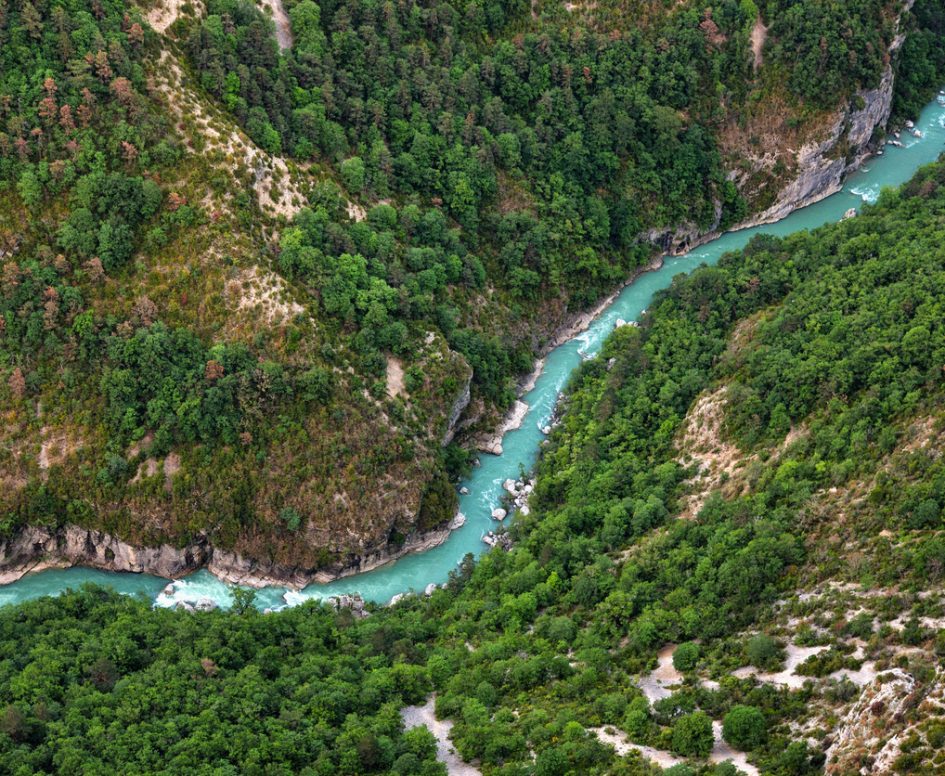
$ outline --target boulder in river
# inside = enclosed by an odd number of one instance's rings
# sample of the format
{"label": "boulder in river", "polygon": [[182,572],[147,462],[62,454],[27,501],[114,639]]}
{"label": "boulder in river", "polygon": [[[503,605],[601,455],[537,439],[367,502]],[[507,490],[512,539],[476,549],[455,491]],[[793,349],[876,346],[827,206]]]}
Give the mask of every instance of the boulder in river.
{"label": "boulder in river", "polygon": [[507,511],[502,508],[497,508],[493,510],[491,515],[493,520],[501,521],[505,519],[507,515]]}

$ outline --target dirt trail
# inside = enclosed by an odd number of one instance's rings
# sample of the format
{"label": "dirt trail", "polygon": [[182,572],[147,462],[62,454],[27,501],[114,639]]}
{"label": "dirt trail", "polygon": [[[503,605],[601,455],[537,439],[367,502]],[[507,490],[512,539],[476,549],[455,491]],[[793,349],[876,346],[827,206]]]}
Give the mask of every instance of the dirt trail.
{"label": "dirt trail", "polygon": [[409,706],[402,709],[401,714],[406,730],[425,725],[433,734],[437,741],[437,759],[446,765],[449,776],[481,776],[481,771],[471,765],[464,762],[455,751],[449,738],[449,733],[454,723],[447,720],[437,720],[434,712],[435,696],[431,696],[423,706]]}
{"label": "dirt trail", "polygon": [[276,38],[280,50],[285,50],[289,48],[293,45],[293,39],[290,20],[283,5],[282,0],[258,0],[264,9],[270,12],[275,25]]}
{"label": "dirt trail", "polygon": [[673,692],[668,688],[683,683],[683,677],[675,668],[672,661],[675,645],[669,645],[660,650],[658,654],[658,668],[636,682],[638,687],[651,704],[670,696]]}
{"label": "dirt trail", "polygon": [[811,657],[830,648],[826,646],[801,647],[790,643],[786,648],[786,660],[782,671],[773,673],[760,673],[753,665],[737,669],[731,675],[741,678],[753,677],[761,682],[777,685],[784,686],[790,689],[801,689],[806,681],[810,681],[812,677],[796,674],[796,668]]}
{"label": "dirt trail", "polygon": [[751,32],[751,45],[754,58],[754,70],[757,72],[763,64],[763,48],[767,38],[768,31],[759,14]]}
{"label": "dirt trail", "polygon": [[593,728],[588,731],[595,734],[602,743],[613,746],[617,754],[622,757],[634,750],[638,752],[645,758],[653,762],[662,768],[667,769],[686,762],[684,758],[678,757],[667,751],[656,749],[652,747],[637,744],[628,740],[625,734],[619,731],[602,728]]}
{"label": "dirt trail", "polygon": [[723,724],[719,721],[713,721],[714,746],[709,756],[710,763],[719,763],[730,761],[741,771],[750,776],[759,776],[759,770],[748,762],[745,753],[733,749],[723,738]]}

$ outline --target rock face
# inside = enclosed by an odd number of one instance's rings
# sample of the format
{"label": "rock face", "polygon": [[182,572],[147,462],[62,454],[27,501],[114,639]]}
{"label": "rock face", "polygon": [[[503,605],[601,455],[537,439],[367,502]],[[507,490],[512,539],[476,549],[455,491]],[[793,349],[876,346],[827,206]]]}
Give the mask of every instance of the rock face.
{"label": "rock face", "polygon": [[[893,59],[905,40],[905,34],[897,34],[890,47],[888,60],[879,85],[875,89],[859,91],[849,105],[839,111],[829,129],[821,139],[804,145],[796,154],[796,172],[791,183],[781,190],[775,202],[763,212],[741,226],[741,228],[778,221],[796,209],[812,204],[839,191],[846,176],[860,166],[870,153],[870,143],[877,129],[885,129],[892,107],[894,83]],[[908,0],[904,5],[904,12],[910,9],[915,0]]]}
{"label": "rock face", "polygon": [[52,529],[39,526],[27,526],[11,539],[0,543],[0,582],[9,582],[41,564],[66,566],[79,564],[98,568],[149,573],[169,578],[178,577],[191,572],[207,563],[211,554],[208,544],[196,544],[180,549],[167,545],[151,548],[134,547],[108,534],[88,530],[71,525],[60,529]]}
{"label": "rock face", "polygon": [[498,429],[492,434],[488,435],[477,442],[477,447],[481,452],[485,452],[495,455],[501,455],[503,451],[502,441],[506,432],[520,428],[523,421],[529,409],[529,405],[519,400],[516,400]]}
{"label": "rock face", "polygon": [[472,370],[470,369],[462,389],[453,404],[450,410],[446,431],[441,441],[442,445],[448,445],[453,439],[456,433],[459,420],[463,413],[469,405],[471,397],[471,392]]}
{"label": "rock face", "polygon": [[0,585],[12,582],[27,573],[45,568],[77,565],[119,572],[147,573],[167,578],[179,578],[204,567],[223,581],[253,587],[273,585],[299,589],[313,582],[324,583],[346,576],[365,572],[412,552],[420,552],[439,545],[449,536],[449,529],[410,534],[403,544],[395,548],[390,546],[366,552],[353,563],[328,569],[306,569],[246,558],[236,553],[213,547],[206,538],[182,548],[163,545],[156,547],[135,547],[109,534],[70,525],[56,529],[34,526],[25,527],[13,538],[0,542]]}
{"label": "rock face", "polygon": [[850,710],[837,730],[834,739],[826,753],[827,758],[825,773],[829,776],[856,774],[880,774],[893,772],[892,763],[898,754],[903,737],[901,732],[889,737],[890,720],[901,719],[915,701],[914,693],[916,686],[915,678],[900,669],[894,669],[879,676],[863,690],[860,698]]}

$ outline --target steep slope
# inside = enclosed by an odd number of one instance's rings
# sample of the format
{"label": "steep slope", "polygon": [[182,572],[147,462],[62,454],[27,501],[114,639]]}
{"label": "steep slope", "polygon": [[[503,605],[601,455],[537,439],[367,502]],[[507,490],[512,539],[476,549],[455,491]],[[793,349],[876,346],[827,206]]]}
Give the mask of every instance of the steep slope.
{"label": "steep slope", "polygon": [[445,587],[382,609],[339,600],[261,616],[241,590],[230,613],[169,611],[93,589],[0,610],[0,764],[9,771],[48,771],[80,763],[118,771],[159,772],[217,767],[326,773],[444,774],[448,751],[422,726],[405,732],[401,708],[411,723],[432,701],[457,754],[483,774],[655,774],[662,763],[676,774],[869,774],[942,772],[943,542],[943,393],[945,274],[945,163],[926,167],[900,193],[886,193],[856,218],[784,239],[758,237],[743,251],[683,278],[657,297],[641,327],[616,329],[601,357],[586,363],[568,391],[566,410],[539,467],[530,511],[513,523],[514,546],[463,564]]}
{"label": "steep slope", "polygon": [[[862,2],[843,20],[826,7],[819,22],[857,67],[817,60],[809,20],[778,4],[642,3],[633,26],[609,27],[604,6],[571,11],[498,2],[461,11],[446,3],[382,7],[358,2],[320,6],[305,0],[264,8],[236,0],[151,3],[140,14],[115,2],[58,1],[4,5],[0,220],[4,264],[1,410],[5,416],[1,502],[4,572],[10,576],[45,562],[75,562],[176,575],[206,564],[230,578],[292,582],[361,568],[442,539],[456,502],[449,480],[469,464],[470,440],[491,435],[537,351],[661,250],[683,246],[768,208],[773,191],[797,204],[824,193],[861,154],[875,128],[888,118],[894,46],[906,30],[935,28],[936,15],[903,16],[899,4]],[[830,171],[816,180],[790,166],[763,185],[733,168],[736,151],[748,160],[754,115],[770,109],[807,139],[816,128],[833,127],[815,155]],[[909,85],[918,94],[938,67],[927,45],[908,49],[926,74]],[[806,94],[811,67],[836,87],[836,96]],[[804,51],[795,68],[786,52]]]}

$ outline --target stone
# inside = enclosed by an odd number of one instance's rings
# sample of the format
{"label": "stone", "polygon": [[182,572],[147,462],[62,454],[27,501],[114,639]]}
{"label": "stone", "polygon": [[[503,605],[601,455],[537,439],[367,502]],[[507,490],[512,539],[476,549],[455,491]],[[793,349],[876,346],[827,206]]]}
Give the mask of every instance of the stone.
{"label": "stone", "polygon": [[464,487],[461,487],[459,491],[461,495],[468,495],[470,491],[467,487],[463,486]]}
{"label": "stone", "polygon": [[426,586],[424,593],[425,596],[431,596],[437,589],[436,583],[431,583]]}
{"label": "stone", "polygon": [[466,516],[460,511],[451,521],[449,525],[449,530],[455,530],[461,527],[465,524],[466,520]]}
{"label": "stone", "polygon": [[491,516],[493,520],[501,521],[505,519],[507,515],[507,511],[502,508],[497,508],[492,511]]}
{"label": "stone", "polygon": [[[840,190],[845,176],[859,167],[868,154],[869,144],[877,127],[886,127],[891,112],[894,82],[893,55],[901,46],[905,38],[900,32],[894,38],[889,48],[888,61],[877,88],[869,90],[861,90],[857,93],[863,107],[858,109],[848,108],[838,111],[833,122],[819,140],[805,144],[796,154],[796,174],[793,180],[779,192],[776,202],[758,216],[740,225],[741,228],[778,221],[794,210],[816,202]],[[846,152],[838,154],[837,149],[842,146]],[[911,128],[912,122],[906,122],[906,127]],[[876,154],[882,155],[882,148]]]}

